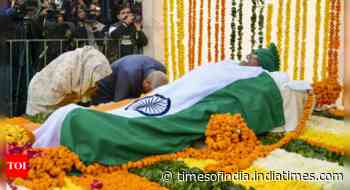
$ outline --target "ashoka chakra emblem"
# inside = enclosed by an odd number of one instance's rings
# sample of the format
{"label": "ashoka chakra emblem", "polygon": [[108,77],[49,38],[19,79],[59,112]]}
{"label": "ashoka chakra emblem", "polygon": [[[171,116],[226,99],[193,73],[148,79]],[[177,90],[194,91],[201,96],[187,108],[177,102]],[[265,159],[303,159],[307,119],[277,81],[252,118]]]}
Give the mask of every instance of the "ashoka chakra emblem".
{"label": "ashoka chakra emblem", "polygon": [[137,100],[125,108],[125,110],[134,110],[144,115],[151,116],[158,116],[166,114],[169,110],[170,109],[171,101],[170,99],[158,94],[156,94],[152,96],[147,96]]}

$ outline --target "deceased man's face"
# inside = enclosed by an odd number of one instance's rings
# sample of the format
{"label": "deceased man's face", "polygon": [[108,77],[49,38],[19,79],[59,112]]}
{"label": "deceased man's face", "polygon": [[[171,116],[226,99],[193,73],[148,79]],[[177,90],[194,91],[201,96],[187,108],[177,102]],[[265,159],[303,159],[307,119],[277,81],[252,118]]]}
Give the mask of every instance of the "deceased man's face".
{"label": "deceased man's face", "polygon": [[260,64],[258,57],[255,53],[250,53],[252,54],[248,54],[246,57],[246,59],[241,62],[241,65],[244,66],[259,66]]}

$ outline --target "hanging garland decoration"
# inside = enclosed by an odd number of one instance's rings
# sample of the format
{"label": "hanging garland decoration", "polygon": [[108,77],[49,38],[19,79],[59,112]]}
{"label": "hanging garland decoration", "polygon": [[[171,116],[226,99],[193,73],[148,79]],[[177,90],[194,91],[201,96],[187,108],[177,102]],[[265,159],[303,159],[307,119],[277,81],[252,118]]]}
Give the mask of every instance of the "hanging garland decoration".
{"label": "hanging garland decoration", "polygon": [[169,61],[169,52],[168,43],[169,45],[168,32],[168,0],[164,0],[163,9],[163,13],[164,31],[164,64],[166,65],[167,73],[167,78],[169,79],[170,68]]}
{"label": "hanging garland decoration", "polygon": [[208,5],[207,3],[208,8],[208,12],[207,25],[208,38],[207,42],[208,50],[207,54],[209,64],[212,60],[211,51],[211,0],[208,0]]}
{"label": "hanging garland decoration", "polygon": [[169,39],[168,35],[169,31],[168,29],[169,25],[168,23],[169,19],[168,17],[169,11],[169,4],[168,0],[165,0],[163,6],[163,11],[164,29],[164,63],[166,67],[167,73],[167,78],[169,78],[170,73],[169,56]]}
{"label": "hanging garland decoration", "polygon": [[239,22],[238,31],[238,45],[237,56],[240,61],[242,57],[242,46],[243,30],[243,0],[240,0],[239,7],[239,16],[238,18]]}
{"label": "hanging garland decoration", "polygon": [[327,54],[328,47],[329,33],[330,15],[330,0],[326,0],[324,22],[324,26],[323,31],[324,35],[323,40],[323,49],[322,66],[322,80],[325,80],[327,76],[327,70],[328,52]]}
{"label": "hanging garland decoration", "polygon": [[267,9],[267,18],[266,22],[265,37],[265,42],[266,44],[270,44],[272,36],[272,24],[273,12],[274,8],[273,10],[273,4],[268,4]]}
{"label": "hanging garland decoration", "polygon": [[170,40],[171,46],[171,54],[172,64],[173,74],[173,78],[175,81],[178,77],[178,69],[176,53],[176,37],[174,17],[175,5],[175,0],[170,0],[170,16],[171,34],[171,42]]}
{"label": "hanging garland decoration", "polygon": [[177,36],[178,52],[178,56],[179,72],[180,76],[183,76],[185,73],[185,69],[184,60],[185,52],[184,40],[185,36],[184,25],[184,16],[185,18],[184,9],[184,0],[177,0],[177,4],[176,2],[177,8],[177,32],[178,32]]}
{"label": "hanging garland decoration", "polygon": [[[189,6],[188,23],[188,30],[189,34],[188,41],[188,61],[189,65],[190,65],[192,60],[192,56],[193,56],[191,52],[192,52],[192,40],[193,42],[192,37],[193,39],[192,30],[192,26],[193,22],[192,18],[193,0],[189,0]],[[191,67],[191,66],[188,67],[192,68]]]}
{"label": "hanging garland decoration", "polygon": [[328,76],[325,80],[314,83],[313,88],[316,95],[316,106],[320,108],[324,105],[328,105],[335,104],[340,95],[342,88],[338,81],[338,50],[340,46],[340,38],[339,34],[340,30],[339,23],[340,25],[340,18],[341,4],[340,0],[335,0],[330,2],[332,2],[330,11],[331,21],[329,27],[329,43],[328,48],[329,46],[328,53]]}
{"label": "hanging garland decoration", "polygon": [[232,60],[235,59],[235,50],[236,34],[236,23],[235,25],[237,13],[236,4],[236,0],[232,0],[232,4],[231,15],[232,15],[231,30],[232,30],[230,43],[231,47],[230,46],[231,52],[231,58]]}
{"label": "hanging garland decoration", "polygon": [[313,82],[319,81],[318,80],[318,67],[319,49],[320,32],[321,18],[321,0],[317,0],[316,3],[316,9],[315,26],[315,36],[314,40],[315,42],[314,51],[314,55],[313,72]]}
{"label": "hanging garland decoration", "polygon": [[204,6],[204,0],[200,0],[200,16],[199,23],[200,21],[199,28],[199,32],[198,49],[198,65],[201,65],[202,63],[202,53],[203,37],[203,22]]}
{"label": "hanging garland decoration", "polygon": [[226,0],[221,0],[221,51],[220,49],[221,53],[221,60],[224,60],[226,56],[225,53],[225,30],[226,24],[225,26],[226,12]]}
{"label": "hanging garland decoration", "polygon": [[289,58],[290,40],[290,30],[291,12],[291,0],[287,0],[286,11],[286,23],[284,43],[284,47],[283,62],[283,71],[288,71],[289,63]]}
{"label": "hanging garland decoration", "polygon": [[301,0],[297,0],[296,4],[296,8],[295,13],[296,14],[295,21],[295,27],[294,50],[294,60],[293,79],[296,80],[297,80],[298,76],[298,72],[299,68],[298,66],[299,54],[299,43],[300,25],[300,20]]}
{"label": "hanging garland decoration", "polygon": [[303,0],[303,14],[302,31],[302,43],[301,54],[301,58],[300,65],[301,63],[300,70],[300,80],[304,80],[305,76],[305,70],[306,46],[306,40],[308,28],[308,24],[307,20],[308,16],[308,4],[309,0]]}
{"label": "hanging garland decoration", "polygon": [[251,0],[252,2],[252,6],[251,13],[252,11],[251,20],[251,27],[250,25],[251,33],[251,46],[253,50],[256,42],[255,38],[256,40],[256,27],[257,15],[256,11],[257,7],[257,0]]}
{"label": "hanging garland decoration", "polygon": [[284,16],[283,9],[283,0],[279,0],[278,3],[278,12],[277,29],[277,44],[278,50],[280,53],[280,55],[284,54],[282,52],[282,47],[283,31],[283,14]]}
{"label": "hanging garland decoration", "polygon": [[219,20],[220,22],[219,18],[220,14],[219,15],[220,5],[220,1],[218,0],[216,1],[215,18],[215,42],[214,46],[215,50],[215,56],[214,58],[215,62],[218,62],[219,54]]}
{"label": "hanging garland decoration", "polygon": [[258,24],[259,26],[259,43],[258,47],[261,48],[263,47],[264,33],[263,34],[264,26],[264,19],[265,21],[264,14],[264,1],[262,0],[260,2],[259,18]]}
{"label": "hanging garland decoration", "polygon": [[196,27],[197,21],[196,17],[197,13],[197,4],[196,0],[193,0],[192,11],[192,45],[191,49],[192,59],[190,65],[190,70],[194,69],[195,63],[195,53],[196,43],[195,45],[196,40],[195,36],[196,32]]}

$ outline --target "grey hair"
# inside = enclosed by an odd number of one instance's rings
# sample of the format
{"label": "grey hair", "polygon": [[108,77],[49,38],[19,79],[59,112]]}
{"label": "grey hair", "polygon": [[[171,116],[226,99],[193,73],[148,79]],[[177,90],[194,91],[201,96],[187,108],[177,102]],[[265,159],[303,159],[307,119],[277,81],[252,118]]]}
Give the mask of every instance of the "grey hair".
{"label": "grey hair", "polygon": [[166,74],[160,71],[153,71],[151,72],[147,75],[147,76],[145,80],[149,81],[151,84],[151,88],[152,90],[156,89],[156,88],[166,84],[168,83],[168,80]]}

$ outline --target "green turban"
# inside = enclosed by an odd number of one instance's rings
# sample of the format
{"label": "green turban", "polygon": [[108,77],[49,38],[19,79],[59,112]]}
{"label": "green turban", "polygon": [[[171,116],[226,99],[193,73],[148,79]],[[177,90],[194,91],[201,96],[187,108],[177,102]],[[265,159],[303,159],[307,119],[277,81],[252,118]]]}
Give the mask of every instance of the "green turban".
{"label": "green turban", "polygon": [[267,47],[269,48],[261,48],[253,50],[253,52],[257,55],[261,65],[263,69],[270,71],[268,72],[279,71],[280,69],[280,63],[279,54],[276,45],[273,43],[272,43]]}

